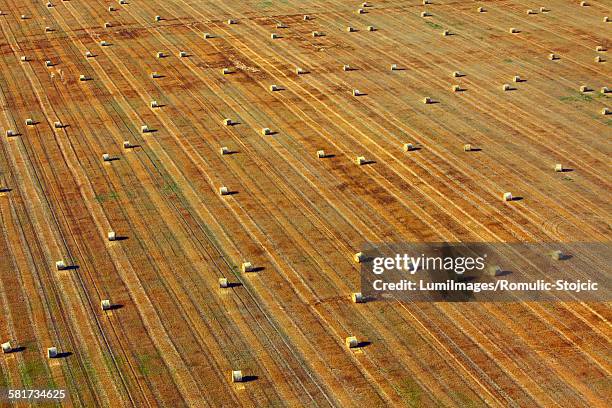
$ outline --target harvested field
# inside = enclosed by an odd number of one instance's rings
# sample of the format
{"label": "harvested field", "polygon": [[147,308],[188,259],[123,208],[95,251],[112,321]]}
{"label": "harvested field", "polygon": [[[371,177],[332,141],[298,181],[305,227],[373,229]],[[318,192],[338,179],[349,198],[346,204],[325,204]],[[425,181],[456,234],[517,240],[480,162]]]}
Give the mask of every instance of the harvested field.
{"label": "harvested field", "polygon": [[[398,301],[353,303],[351,294],[360,290],[359,264],[352,258],[368,242],[605,242],[612,238],[610,156],[611,94],[598,90],[611,86],[609,2],[549,1],[544,11],[527,1],[374,1],[368,6],[346,0],[129,0],[123,4],[99,0],[40,1],[0,0],[0,305],[0,343],[10,340],[18,349],[0,357],[0,387],[24,389],[66,389],[65,406],[213,406],[475,406],[606,407],[612,396],[610,304],[605,302],[421,303]],[[356,336],[360,347],[347,348],[346,337]],[[48,347],[57,347],[59,358],[47,358]],[[503,193],[511,191],[515,200],[503,202]],[[112,303],[107,311],[100,307],[104,298]],[[240,267],[250,261],[251,272]]]}

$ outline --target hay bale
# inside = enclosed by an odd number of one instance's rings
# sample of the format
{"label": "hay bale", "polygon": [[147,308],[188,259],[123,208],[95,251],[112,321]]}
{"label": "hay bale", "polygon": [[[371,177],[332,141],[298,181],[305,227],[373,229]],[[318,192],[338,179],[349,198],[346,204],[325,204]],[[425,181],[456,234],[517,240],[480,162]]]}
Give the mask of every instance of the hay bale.
{"label": "hay bale", "polygon": [[599,52],[603,52],[607,50],[606,49],[603,45],[598,45],[597,47],[596,45],[595,51]]}
{"label": "hay bale", "polygon": [[479,13],[483,13],[487,11],[486,10],[484,7],[478,7],[477,10]]}
{"label": "hay bale", "polygon": [[354,336],[350,336],[345,338],[345,344],[349,349],[352,348],[357,348],[359,344],[359,343],[356,337]]}
{"label": "hay bale", "polygon": [[48,26],[46,28],[45,26],[45,31],[46,33],[53,32],[54,30],[54,29]]}
{"label": "hay bale", "polygon": [[606,107],[604,108],[603,108],[601,112],[603,116],[604,115],[608,115],[611,114],[612,111],[608,108]]}
{"label": "hay bale", "polygon": [[351,298],[353,302],[354,303],[363,303],[365,302],[365,298],[362,294],[361,292],[356,292],[351,294]]}
{"label": "hay bale", "polygon": [[415,146],[411,143],[405,143],[403,146],[403,150],[407,152],[415,150]]}
{"label": "hay bale", "polygon": [[162,17],[158,15],[156,17],[155,15],[154,21],[156,22],[160,22],[162,19]]}
{"label": "hay bale", "polygon": [[67,265],[64,260],[58,260],[60,261],[56,261],[55,265],[57,270],[60,271],[65,270],[68,268]]}
{"label": "hay bale", "polygon": [[220,154],[222,155],[226,155],[230,153],[230,151],[228,147],[224,146],[220,148]]}
{"label": "hay bale", "polygon": [[205,39],[209,39],[213,38],[213,35],[210,33],[204,33],[204,35],[203,35]]}
{"label": "hay bale", "polygon": [[353,89],[352,91],[352,95],[355,96],[360,96],[362,95],[361,91],[360,91],[357,89]]}
{"label": "hay bale", "polygon": [[13,351],[13,348],[10,341],[7,341],[1,345],[3,353],[9,353]]}
{"label": "hay bale", "polygon": [[86,51],[85,56],[86,58],[90,58],[93,57],[93,53],[90,51]]}
{"label": "hay bale", "polygon": [[349,32],[354,32],[357,30],[353,27],[351,26],[347,26],[349,27],[346,27],[346,31]]}
{"label": "hay bale", "polygon": [[364,156],[358,156],[356,159],[356,164],[361,165],[366,164],[367,162]]}
{"label": "hay bale", "polygon": [[123,141],[123,145],[124,149],[129,149],[133,147],[130,141]]}
{"label": "hay bale", "polygon": [[398,70],[398,65],[396,64],[391,64],[390,69],[391,71],[395,71]]}
{"label": "hay bale", "polygon": [[12,129],[7,129],[5,133],[7,137],[13,137],[17,135],[17,133],[16,131]]}
{"label": "hay bale", "polygon": [[540,7],[539,9],[541,13],[543,13],[550,12],[548,11],[550,10],[545,7]]}
{"label": "hay bale", "polygon": [[58,352],[56,347],[51,347],[47,348],[47,357],[50,359],[55,358],[58,356]]}
{"label": "hay bale", "polygon": [[516,33],[519,33],[520,31],[519,29],[515,28],[511,28],[510,27],[509,32],[514,34]]}
{"label": "hay bale", "polygon": [[157,100],[152,100],[150,103],[150,107],[153,108],[159,108],[160,106],[160,105]]}
{"label": "hay bale", "polygon": [[591,89],[587,86],[585,85],[581,85],[583,86],[580,86],[579,90],[581,93],[585,93],[590,92],[593,90]]}
{"label": "hay bale", "polygon": [[487,275],[494,277],[501,275],[502,271],[502,268],[498,265],[492,265],[487,268]]}
{"label": "hay bale", "polygon": [[503,201],[511,201],[513,200],[513,196],[511,192],[506,192],[504,193],[503,194]]}
{"label": "hay bale", "polygon": [[452,74],[453,77],[461,77],[465,76],[465,74],[459,71],[453,71]]}
{"label": "hay bale", "polygon": [[529,15],[534,15],[538,13],[536,11],[532,9],[529,9],[525,12]]}
{"label": "hay bale", "polygon": [[58,129],[63,128],[63,125],[61,121],[55,121],[54,124],[54,128]]}
{"label": "hay bale", "polygon": [[298,67],[297,69],[296,67],[296,73],[297,75],[301,75],[306,73],[306,70],[302,68]]}
{"label": "hay bale", "polygon": [[106,41],[104,40],[100,42],[99,45],[103,47],[109,46],[109,43]]}
{"label": "hay bale", "polygon": [[117,240],[117,236],[115,231],[110,231],[107,233],[107,237],[108,241],[115,241]]}
{"label": "hay bale", "polygon": [[344,65],[343,66],[343,71],[350,71],[351,69],[350,65],[346,64]]}
{"label": "hay bale", "polygon": [[112,307],[112,305],[109,299],[104,299],[100,301],[101,309],[104,311],[110,310]]}
{"label": "hay bale", "polygon": [[229,283],[227,278],[219,278],[218,281],[219,287],[222,288],[227,288],[229,287]]}
{"label": "hay bale", "polygon": [[21,62],[27,62],[28,60],[27,56],[21,56],[20,59]]}
{"label": "hay bale", "polygon": [[224,75],[228,75],[234,72],[229,68],[223,68],[222,70],[222,74]]}
{"label": "hay bale", "polygon": [[423,98],[423,103],[426,104],[433,104],[434,102],[434,100],[430,97],[427,97]]}
{"label": "hay bale", "polygon": [[219,192],[221,196],[228,195],[229,195],[230,191],[229,191],[228,187],[224,186],[222,186],[219,188]]}
{"label": "hay bale", "polygon": [[233,121],[231,119],[227,118],[223,120],[223,124],[226,126],[230,126],[233,125]]}
{"label": "hay bale", "polygon": [[502,90],[504,91],[508,91],[513,90],[513,89],[510,84],[503,84],[502,86]]}
{"label": "hay bale", "polygon": [[611,92],[610,88],[606,87],[602,87],[600,91],[602,94],[606,94]]}
{"label": "hay bale", "polygon": [[318,31],[313,31],[312,33],[312,37],[316,38],[318,37],[322,37],[324,34],[322,32]]}
{"label": "hay bale", "polygon": [[142,125],[141,128],[141,133],[148,133],[150,130],[148,126],[149,125]]}
{"label": "hay bale", "polygon": [[105,28],[109,28],[113,26],[112,25],[110,22],[105,22],[104,25]]}
{"label": "hay bale", "polygon": [[232,370],[230,376],[231,381],[234,383],[236,383],[243,382],[244,378],[241,370]]}
{"label": "hay bale", "polygon": [[594,58],[595,62],[599,63],[604,62],[605,62],[605,59],[604,58],[600,56],[597,56]]}
{"label": "hay bale", "polygon": [[468,152],[472,151],[472,147],[471,144],[466,144],[463,146],[463,150],[466,152]]}
{"label": "hay bale", "polygon": [[106,153],[105,152],[102,156],[104,162],[108,162],[112,160],[110,154]]}
{"label": "hay bale", "polygon": [[89,79],[86,75],[82,74],[79,77],[79,81],[87,81]]}
{"label": "hay bale", "polygon": [[513,82],[517,83],[522,82],[522,80],[520,76],[517,75],[513,77]]}
{"label": "hay bale", "polygon": [[116,11],[116,8],[112,6],[109,6],[108,9],[109,12],[113,12]]}
{"label": "hay bale", "polygon": [[425,18],[426,17],[431,17],[432,15],[431,13],[424,11],[420,13],[421,17]]}
{"label": "hay bale", "polygon": [[29,118],[27,118],[25,122],[26,125],[29,126],[33,126],[35,123],[33,119]]}
{"label": "hay bale", "polygon": [[272,134],[272,130],[269,128],[262,128],[261,132],[263,136],[264,135],[270,135]]}
{"label": "hay bale", "polygon": [[606,15],[603,19],[603,22],[606,23],[610,22],[610,18],[607,16]]}
{"label": "hay bale", "polygon": [[188,56],[188,53],[185,51],[180,51],[178,56],[180,57],[178,58],[183,58]]}
{"label": "hay bale", "polygon": [[312,18],[308,15],[304,15],[303,18],[304,21],[308,21]]}
{"label": "hay bale", "polygon": [[563,260],[565,257],[564,253],[560,250],[555,250],[551,252],[550,255],[553,260]]}
{"label": "hay bale", "polygon": [[271,33],[271,39],[276,39],[280,38],[280,35],[279,35],[275,33]]}
{"label": "hay bale", "polygon": [[319,150],[316,152],[317,158],[325,158],[326,156],[325,151],[323,150]]}
{"label": "hay bale", "polygon": [[165,57],[165,56],[164,52],[157,52],[156,54],[156,58],[160,59]]}
{"label": "hay bale", "polygon": [[367,31],[371,32],[376,31],[376,27],[371,25],[370,25],[368,26],[367,27]]}
{"label": "hay bale", "polygon": [[161,74],[160,74],[157,72],[153,72],[152,71],[151,76],[152,79],[161,78]]}
{"label": "hay bale", "polygon": [[560,59],[560,58],[557,54],[553,53],[550,53],[549,56],[549,60],[555,61],[556,60]]}
{"label": "hay bale", "polygon": [[227,21],[227,25],[228,24],[230,25],[237,24],[237,21],[233,19],[228,19]]}
{"label": "hay bale", "polygon": [[556,165],[555,163],[554,170],[556,172],[563,172],[564,170],[563,165],[559,163],[557,163]]}
{"label": "hay bale", "polygon": [[453,92],[459,92],[463,90],[460,85],[453,85],[452,88]]}
{"label": "hay bale", "polygon": [[252,262],[243,262],[241,266],[242,272],[246,273],[249,272],[253,272],[255,268],[253,266],[251,263]]}
{"label": "hay bale", "polygon": [[442,35],[445,36],[450,36],[451,34],[452,33],[448,30],[443,30]]}
{"label": "hay bale", "polygon": [[357,14],[365,14],[365,9],[361,8],[360,7],[357,11]]}
{"label": "hay bale", "polygon": [[585,7],[591,6],[590,5],[589,3],[585,1],[581,1],[580,4],[580,6]]}
{"label": "hay bale", "polygon": [[353,259],[356,263],[360,263],[364,261],[365,260],[365,256],[362,252],[358,252],[353,255]]}

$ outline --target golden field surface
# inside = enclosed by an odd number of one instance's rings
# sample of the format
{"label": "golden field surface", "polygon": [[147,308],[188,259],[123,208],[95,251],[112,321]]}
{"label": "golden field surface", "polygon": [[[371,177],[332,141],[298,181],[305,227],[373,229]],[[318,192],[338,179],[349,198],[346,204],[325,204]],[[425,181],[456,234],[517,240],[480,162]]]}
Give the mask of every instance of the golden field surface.
{"label": "golden field surface", "polygon": [[[610,303],[419,303],[399,301],[352,303],[350,293],[360,291],[359,265],[352,258],[368,242],[609,242],[611,237],[610,106],[611,62],[607,62],[612,31],[610,1],[552,1],[536,4],[525,1],[388,1],[302,0],[106,0],[0,0],[0,306],[0,338],[18,349],[0,356],[0,388],[67,390],[63,406],[159,407],[313,406],[606,407],[612,397]],[[351,350],[344,344],[347,336],[357,336],[362,346]],[[231,370],[242,370],[244,382],[232,383]],[[59,358],[47,358],[47,347],[58,347]],[[251,262],[256,272],[242,272],[242,263]],[[102,299],[111,300],[111,310],[101,310]],[[521,199],[503,202],[505,191]],[[219,288],[221,277],[229,279],[229,288]],[[568,170],[554,172],[556,162]],[[69,267],[58,271],[59,259]]]}

